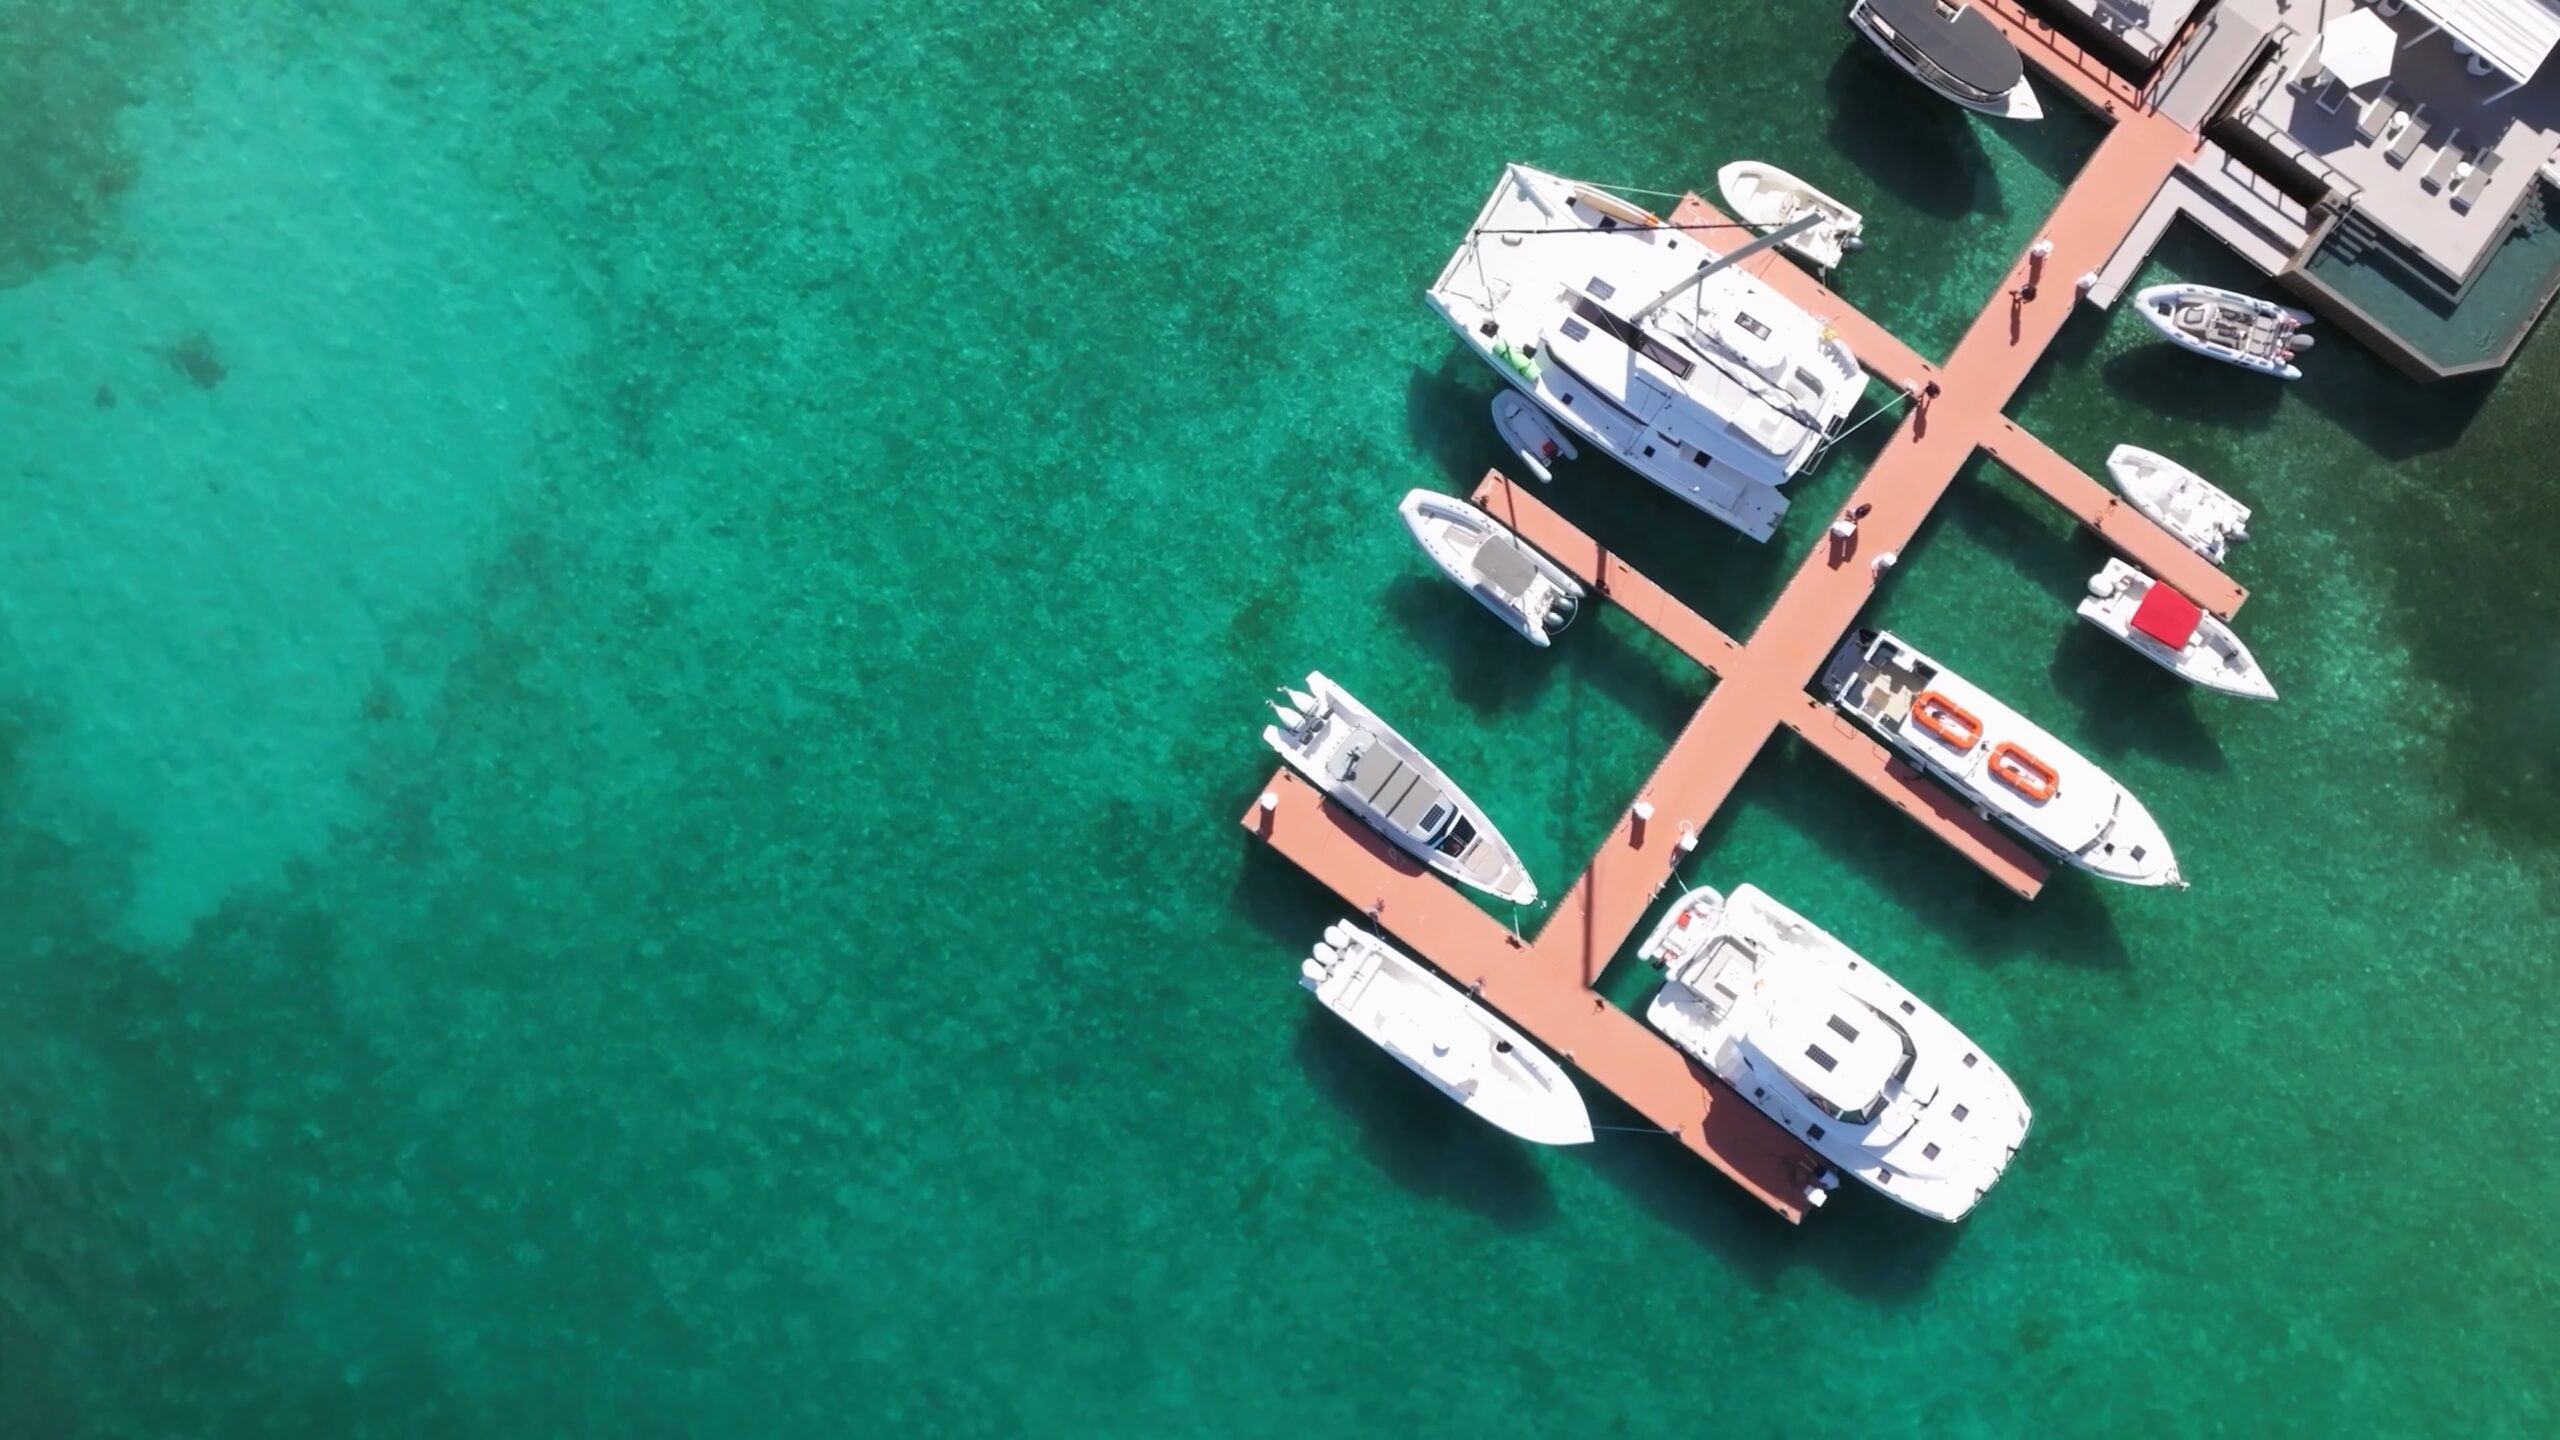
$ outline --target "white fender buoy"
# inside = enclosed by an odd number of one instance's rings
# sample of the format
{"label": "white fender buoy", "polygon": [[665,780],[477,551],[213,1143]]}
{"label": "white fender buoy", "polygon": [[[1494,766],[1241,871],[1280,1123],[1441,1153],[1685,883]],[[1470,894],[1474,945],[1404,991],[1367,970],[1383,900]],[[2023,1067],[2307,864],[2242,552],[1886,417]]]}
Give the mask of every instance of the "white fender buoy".
{"label": "white fender buoy", "polygon": [[1678,851],[1684,854],[1693,852],[1699,843],[1696,831],[1688,822],[1683,822],[1677,844]]}
{"label": "white fender buoy", "polygon": [[1812,1207],[1819,1208],[1825,1204],[1829,1197],[1828,1192],[1818,1186],[1808,1186],[1804,1193],[1804,1199]]}

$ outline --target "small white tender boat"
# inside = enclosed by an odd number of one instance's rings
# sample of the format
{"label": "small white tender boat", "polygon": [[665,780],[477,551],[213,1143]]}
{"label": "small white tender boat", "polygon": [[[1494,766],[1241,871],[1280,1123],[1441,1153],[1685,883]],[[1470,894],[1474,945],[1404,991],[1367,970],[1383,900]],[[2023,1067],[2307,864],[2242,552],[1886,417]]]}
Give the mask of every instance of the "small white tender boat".
{"label": "small white tender boat", "polygon": [[2313,348],[2313,337],[2299,332],[2315,318],[2302,310],[2212,286],[2175,283],[2147,287],[2136,293],[2140,314],[2164,337],[2186,349],[2248,369],[2289,379],[2299,379],[2301,371],[2292,363],[2296,353]]}
{"label": "small white tender boat", "polygon": [[2219,565],[2225,560],[2229,544],[2247,540],[2251,509],[2195,473],[2157,453],[2121,443],[2109,454],[2108,473],[2132,507],[2200,554]]}
{"label": "small white tender boat", "polygon": [[1573,619],[1585,594],[1582,585],[1553,561],[1536,551],[1482,510],[1464,500],[1417,488],[1406,496],[1398,509],[1415,539],[1438,566],[1470,594],[1534,644],[1543,647]]}
{"label": "small white tender boat", "polygon": [[1781,248],[1790,250],[1826,271],[1839,265],[1845,253],[1862,248],[1863,216],[1858,212],[1786,171],[1765,163],[1745,160],[1729,163],[1717,171],[1720,194],[1736,216],[1763,233],[1776,229],[1811,211],[1825,216],[1822,222],[1784,242]]}
{"label": "small white tender boat", "polygon": [[1559,459],[1578,460],[1578,452],[1570,439],[1546,420],[1542,413],[1516,390],[1506,387],[1492,399],[1491,410],[1497,430],[1529,473],[1541,483],[1552,482],[1552,465]]}
{"label": "small white tender boat", "polygon": [[1406,739],[1319,672],[1309,672],[1306,691],[1283,688],[1287,703],[1271,702],[1280,723],[1261,731],[1266,742],[1328,795],[1433,870],[1453,880],[1519,904],[1535,903],[1537,890],[1515,852],[1482,811]]}
{"label": "small white tender boat", "polygon": [[1539,1144],[1566,1145],[1591,1142],[1593,1133],[1585,1102],[1560,1064],[1467,994],[1386,942],[1336,921],[1301,966],[1301,984],[1361,1034],[1472,1113],[1517,1137]]}
{"label": "small white tender boat", "polygon": [[2089,595],[2077,605],[2078,614],[2161,666],[2199,686],[2246,698],[2274,700],[2277,693],[2252,655],[2224,621],[2205,612],[2174,589],[2121,560],[2112,559],[2088,583]]}

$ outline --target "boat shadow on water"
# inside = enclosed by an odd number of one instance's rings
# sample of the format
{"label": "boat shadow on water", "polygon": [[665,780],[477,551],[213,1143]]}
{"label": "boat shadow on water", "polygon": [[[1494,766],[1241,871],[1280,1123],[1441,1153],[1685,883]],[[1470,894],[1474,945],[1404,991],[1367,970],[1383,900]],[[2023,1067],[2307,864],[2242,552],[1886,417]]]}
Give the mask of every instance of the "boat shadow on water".
{"label": "boat shadow on water", "polygon": [[1956,219],[1980,209],[2000,210],[1998,188],[1985,148],[1963,112],[1906,77],[1852,34],[1824,77],[1829,116],[1824,138],[1872,183],[1901,203],[1932,219]]}
{"label": "boat shadow on water", "polygon": [[2251,701],[2199,694],[2196,688],[2076,617],[2057,645],[2048,671],[2055,690],[2079,711],[2078,731],[2102,761],[2137,752],[2192,770],[2216,774],[2229,770],[2228,758],[2196,706],[2219,701],[2242,707]]}
{"label": "boat shadow on water", "polygon": [[[2152,339],[2145,330],[2145,342],[2110,357],[2101,366],[2106,388],[2137,411],[2190,423],[2246,430],[2264,430],[2274,422],[2288,381],[2249,372],[2182,349],[2164,339]],[[2139,316],[2128,313],[2124,318],[2135,327],[2144,325]]]}
{"label": "boat shadow on water", "polygon": [[1607,602],[1586,598],[1582,613],[1542,652],[1525,643],[1458,587],[1437,574],[1400,576],[1388,589],[1386,610],[1424,653],[1444,659],[1450,670],[1450,693],[1474,714],[1488,718],[1524,711],[1559,681],[1589,683],[1634,715],[1657,740],[1668,746],[1704,697],[1703,674],[1694,687],[1684,688],[1670,667],[1696,673],[1684,660],[1651,657],[1597,613]]}
{"label": "boat shadow on water", "polygon": [[[1790,1272],[1809,1265],[1840,1290],[1861,1299],[1888,1304],[1917,1299],[1962,1241],[1968,1221],[1948,1225],[1911,1212],[1849,1181],[1798,1227],[1791,1226],[1671,1136],[1602,1130],[1593,1146],[1583,1147],[1593,1170],[1662,1224],[1718,1257],[1760,1293],[1774,1292]],[[1586,1084],[1596,1124],[1644,1126],[1645,1121],[1614,1098]]]}
{"label": "boat shadow on water", "polygon": [[1555,1197],[1531,1146],[1468,1112],[1311,999],[1291,1048],[1313,1089],[1358,1125],[1362,1153],[1378,1171],[1415,1196],[1460,1205],[1510,1232],[1529,1232],[1550,1223],[1559,1214]]}
{"label": "boat shadow on water", "polygon": [[1733,814],[1751,805],[1767,805],[1831,857],[1838,869],[1867,878],[1890,895],[1894,912],[1913,929],[1939,936],[1966,955],[1995,964],[2019,961],[2118,971],[2130,966],[2129,953],[2097,880],[2060,863],[2054,864],[2040,897],[2031,901],[2012,896],[1964,857],[1894,811],[1884,800],[1802,742],[1786,738],[1765,751],[1746,777],[1742,791],[1708,824],[1700,851],[1710,859],[1696,874],[1715,875],[1718,847]]}

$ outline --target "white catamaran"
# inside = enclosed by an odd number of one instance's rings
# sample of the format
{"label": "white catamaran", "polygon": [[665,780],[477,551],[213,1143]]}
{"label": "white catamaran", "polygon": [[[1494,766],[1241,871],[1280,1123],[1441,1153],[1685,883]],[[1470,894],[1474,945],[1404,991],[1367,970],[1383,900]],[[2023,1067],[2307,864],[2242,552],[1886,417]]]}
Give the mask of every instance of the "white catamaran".
{"label": "white catamaran", "polygon": [[1746,883],[1725,898],[1704,887],[1683,896],[1638,952],[1667,969],[1667,982],[1648,1008],[1647,1022],[1837,1167],[1902,1205],[1945,1222],[1964,1217],[2000,1177],[2028,1133],[2032,1113],[2014,1081],[1965,1034],[1881,970],[1812,923]]}
{"label": "white catamaran", "polygon": [[1751,250],[1788,241],[1821,219],[1813,212],[1757,242],[1714,245],[1715,234],[1677,229],[1615,194],[1514,163],[1509,167],[1427,296],[1429,303],[1494,370],[1577,439],[1606,451],[1640,475],[1757,540],[1769,540],[1789,503],[1780,490],[1845,423],[1868,383],[1848,345],[1818,320],[1730,261]]}
{"label": "white catamaran", "polygon": [[2016,711],[1888,632],[1858,629],[1845,640],[1822,672],[1821,689],[1843,710],[1973,804],[2056,856],[2099,877],[2141,886],[2184,885],[2162,830],[2144,806],[2113,778]]}

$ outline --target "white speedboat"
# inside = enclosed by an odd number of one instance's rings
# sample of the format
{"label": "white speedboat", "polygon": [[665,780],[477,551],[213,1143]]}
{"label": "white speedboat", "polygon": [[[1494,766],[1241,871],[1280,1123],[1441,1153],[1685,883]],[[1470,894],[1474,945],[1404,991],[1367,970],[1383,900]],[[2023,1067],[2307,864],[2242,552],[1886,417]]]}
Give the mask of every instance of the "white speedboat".
{"label": "white speedboat", "polygon": [[1908,74],[1961,106],[1997,118],[2033,120],[2042,118],[2042,109],[2026,77],[2023,58],[2001,29],[1963,0],[1850,0],[1847,22]]}
{"label": "white speedboat", "polygon": [[1837,1167],[1911,1210],[1951,1223],[1968,1213],[2003,1173],[2030,1130],[2032,1112],[2016,1084],[1975,1042],[1876,966],[1806,919],[1746,883],[1726,898],[1704,887],[1684,894],[1641,951],[1667,969],[1666,983],[1647,1009],[1648,1023]]}
{"label": "white speedboat", "polygon": [[2107,471],[2130,505],[2195,551],[2219,565],[2225,560],[2229,544],[2246,541],[2251,509],[2188,469],[2152,451],[2121,443],[2109,454]]}
{"label": "white speedboat", "polygon": [[2288,379],[2299,379],[2301,371],[2292,363],[2297,353],[2313,348],[2313,338],[2301,332],[2315,317],[2301,310],[2216,287],[2194,284],[2162,284],[2137,291],[2138,310],[2159,334],[2184,348],[2247,369]]}
{"label": "white speedboat", "polygon": [[1853,632],[1825,666],[1821,691],[1915,764],[1944,781],[1987,816],[1995,817],[2063,860],[2100,877],[2143,886],[2184,885],[2164,834],[2141,803],[2103,771],[2020,714],[1889,633],[1862,629]]}
{"label": "white speedboat", "polygon": [[2245,698],[2275,700],[2277,693],[2252,655],[2224,621],[2205,612],[2179,592],[2120,559],[2111,559],[2088,583],[2089,595],[2077,604],[2077,613],[2141,654],[2196,685]]}
{"label": "white speedboat", "polygon": [[1535,550],[1476,506],[1460,499],[1417,488],[1404,498],[1399,511],[1417,542],[1437,565],[1472,596],[1534,644],[1543,647],[1573,619],[1585,595],[1583,586],[1552,560]]}
{"label": "white speedboat", "polygon": [[1824,217],[1816,226],[1785,241],[1783,246],[1826,271],[1840,264],[1846,252],[1862,248],[1862,214],[1777,166],[1748,160],[1729,163],[1718,170],[1719,192],[1736,217],[1765,233],[1780,227],[1810,210]]}
{"label": "white speedboat", "polygon": [[1301,967],[1301,985],[1365,1037],[1475,1115],[1520,1138],[1539,1144],[1564,1145],[1589,1143],[1594,1135],[1584,1100],[1561,1066],[1502,1019],[1417,961],[1374,936],[1337,921]]}
{"label": "white speedboat", "polygon": [[1530,474],[1541,483],[1552,482],[1552,465],[1559,459],[1574,460],[1580,456],[1570,439],[1517,391],[1506,387],[1493,398],[1490,409],[1498,432]]}
{"label": "white speedboat", "polygon": [[1720,262],[1743,247],[1717,248],[1613,194],[1525,166],[1511,165],[1426,297],[1485,363],[1575,439],[1606,452],[1657,485],[1757,540],[1769,540],[1788,505],[1781,489],[1845,423],[1868,383],[1849,347],[1820,321],[1741,268]]}
{"label": "white speedboat", "polygon": [[1519,904],[1535,903],[1537,891],[1516,853],[1481,810],[1407,740],[1319,672],[1309,672],[1306,692],[1284,688],[1285,701],[1270,702],[1280,722],[1262,730],[1264,740],[1327,794],[1433,870],[1453,880]]}

